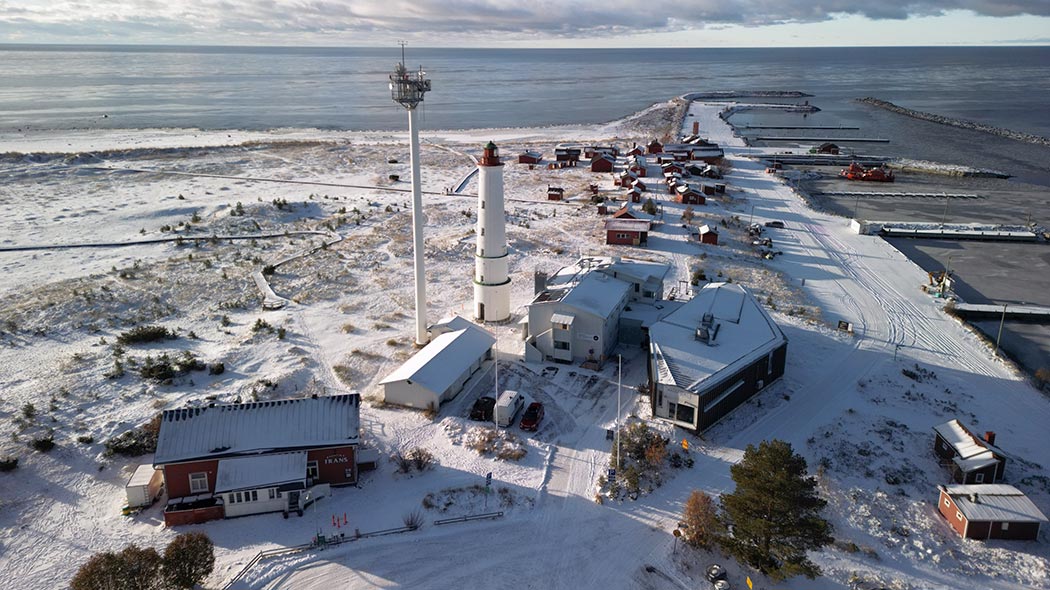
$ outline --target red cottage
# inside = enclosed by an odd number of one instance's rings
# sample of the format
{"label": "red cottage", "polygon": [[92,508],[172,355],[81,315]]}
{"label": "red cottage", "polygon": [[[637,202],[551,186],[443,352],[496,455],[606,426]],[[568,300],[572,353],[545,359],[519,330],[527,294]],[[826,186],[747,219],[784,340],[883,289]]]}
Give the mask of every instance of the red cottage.
{"label": "red cottage", "polygon": [[706,224],[701,226],[700,225],[698,238],[701,244],[718,245],[718,230],[714,227]]}
{"label": "red cottage", "polygon": [[636,187],[632,187],[627,193],[627,197],[630,202],[637,203],[641,203],[642,191]]}
{"label": "red cottage", "polygon": [[953,481],[962,484],[970,484],[993,483],[1002,479],[1007,458],[1006,454],[995,445],[995,432],[986,432],[984,440],[978,437],[957,420],[953,419],[943,424],[934,427],[935,435],[934,450],[940,463],[950,468]]}
{"label": "red cottage", "polygon": [[647,146],[647,152],[650,154],[660,154],[663,150],[663,146],[658,140],[654,139]]}
{"label": "red cottage", "polygon": [[153,466],[163,470],[168,500],[163,517],[168,526],[198,523],[214,519],[270,512],[298,513],[315,500],[328,494],[330,486],[352,485],[358,481],[359,394],[340,395],[168,410],[163,413]]}
{"label": "red cottage", "polygon": [[615,163],[615,158],[606,154],[599,154],[592,158],[590,165],[592,172],[605,173],[612,173]]}
{"label": "red cottage", "polygon": [[706,198],[699,192],[685,184],[677,184],[675,187],[675,201],[679,203],[690,205],[702,205],[706,203]]}
{"label": "red cottage", "polygon": [[964,538],[983,540],[990,539],[1037,540],[1041,523],[1047,521],[1046,517],[1033,502],[1013,486],[1002,484],[960,485],[939,486],[938,509],[954,530]]}
{"label": "red cottage", "polygon": [[651,225],[649,220],[620,218],[605,219],[605,226],[607,234],[607,244],[614,245],[622,245],[643,246],[647,244],[647,238]]}
{"label": "red cottage", "polygon": [[528,150],[518,155],[518,164],[540,164],[543,158],[542,153],[532,150]]}
{"label": "red cottage", "polygon": [[547,199],[550,201],[559,201],[563,200],[564,196],[564,189],[560,187],[553,187],[548,184],[547,193]]}

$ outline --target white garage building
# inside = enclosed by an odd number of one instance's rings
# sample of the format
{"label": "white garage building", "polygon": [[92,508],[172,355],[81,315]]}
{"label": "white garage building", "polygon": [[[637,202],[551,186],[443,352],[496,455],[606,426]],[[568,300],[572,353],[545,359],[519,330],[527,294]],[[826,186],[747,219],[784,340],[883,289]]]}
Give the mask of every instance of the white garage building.
{"label": "white garage building", "polygon": [[492,358],[492,352],[496,339],[491,333],[460,317],[456,316],[431,327],[432,341],[379,383],[383,388],[384,400],[388,403],[422,409],[438,409],[441,404],[454,398],[461,390],[470,377],[481,367],[485,360]]}

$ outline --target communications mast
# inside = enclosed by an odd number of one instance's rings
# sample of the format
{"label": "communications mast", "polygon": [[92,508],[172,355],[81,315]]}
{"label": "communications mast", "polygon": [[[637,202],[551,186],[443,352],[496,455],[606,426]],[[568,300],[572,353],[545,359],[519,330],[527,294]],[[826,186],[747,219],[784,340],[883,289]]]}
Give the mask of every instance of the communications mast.
{"label": "communications mast", "polygon": [[417,106],[423,102],[424,94],[431,90],[431,81],[426,79],[421,66],[417,72],[409,73],[404,64],[404,43],[401,43],[402,59],[396,66],[394,72],[389,76],[392,99],[406,109],[409,115],[410,151],[412,195],[412,213],[416,322],[416,344],[421,346],[427,344],[427,308],[425,282],[423,224],[424,218],[422,206],[419,153],[419,138],[417,124]]}

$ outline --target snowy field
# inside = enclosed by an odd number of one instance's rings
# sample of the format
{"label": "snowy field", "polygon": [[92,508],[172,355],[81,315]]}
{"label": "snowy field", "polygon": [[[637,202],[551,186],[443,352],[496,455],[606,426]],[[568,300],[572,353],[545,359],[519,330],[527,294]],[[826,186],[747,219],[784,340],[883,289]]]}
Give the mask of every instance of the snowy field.
{"label": "snowy field", "polygon": [[[385,458],[356,488],[340,489],[298,518],[264,515],[198,525],[216,543],[217,565],[208,584],[221,587],[259,551],[305,543],[315,534],[399,528],[405,515],[420,509],[427,523],[419,530],[261,562],[237,581],[236,588],[469,588],[508,584],[531,588],[697,588],[710,561],[726,564],[736,588],[748,573],[760,588],[842,589],[852,574],[882,581],[892,588],[1048,588],[1047,532],[1038,543],[960,540],[936,511],[937,486],[948,478],[932,457],[933,426],[956,417],[976,430],[996,430],[999,444],[1013,456],[1006,478],[1050,512],[1050,454],[1038,425],[1050,423],[1050,403],[918,289],[926,274],[881,239],[851,233],[844,219],[810,211],[778,177],[767,176],[717,114],[724,105],[693,103],[686,118],[672,101],[609,125],[423,133],[423,189],[439,193],[467,178],[482,144],[493,138],[504,155],[513,306],[517,319],[532,295],[534,271],[552,272],[583,254],[621,255],[671,263],[668,291],[700,267],[712,281],[729,278],[754,290],[790,338],[786,376],[691,444],[695,467],[669,472],[662,486],[632,502],[596,504],[596,481],[610,461],[605,432],[616,420],[617,378],[615,362],[598,371],[522,363],[519,330],[513,323],[492,327],[499,339],[501,388],[516,388],[547,405],[547,416],[537,434],[515,433],[525,454],[519,461],[496,460],[467,448],[472,423],[465,418],[473,399],[494,389],[491,364],[431,421],[418,412],[381,406],[375,384],[413,353],[409,195],[377,190],[98,170],[103,167],[408,188],[407,140],[402,134],[287,130],[268,133],[143,131],[0,137],[9,154],[0,156],[0,248],[183,237],[181,242],[111,248],[1,252],[0,379],[0,456],[18,456],[19,468],[0,476],[0,588],[62,588],[90,554],[132,543],[161,547],[178,531],[165,529],[159,504],[133,517],[122,517],[123,485],[135,465],[151,458],[106,458],[103,442],[166,409],[205,402],[276,398],[349,390],[363,393],[363,438]],[[733,489],[728,468],[748,446],[774,437],[790,442],[818,472],[839,543],[814,556],[825,577],[772,584],[723,558],[674,545],[671,533],[693,488],[716,494]],[[717,247],[689,243],[678,206],[655,184],[663,219],[644,249],[605,246],[600,218],[585,195],[589,183],[619,199],[610,177],[581,169],[535,170],[514,163],[521,148],[541,149],[550,158],[558,141],[612,141],[629,145],[690,128],[693,119],[732,161],[728,195],[698,207],[694,224],[727,222]],[[471,314],[475,183],[468,181],[463,195],[426,195],[429,321],[450,313]],[[166,385],[145,381],[130,367],[135,359],[189,350],[204,362],[224,362],[224,374],[193,373]],[[623,350],[623,414],[648,418],[647,402],[634,391],[646,378],[641,350]],[[175,329],[180,338],[159,344],[131,345],[117,359],[112,343],[128,327],[153,323]],[[277,294],[294,302],[283,310],[262,312],[250,272],[301,254],[278,268],[270,282]],[[783,220],[787,228],[766,230],[782,254],[769,261],[757,257],[745,233],[752,210],[756,221]],[[398,474],[388,455],[416,447],[431,449],[439,464],[423,473]],[[432,520],[495,510],[506,512],[497,520],[433,527]],[[272,239],[190,241],[185,238],[276,233]],[[26,444],[53,431],[56,448],[35,453]],[[546,202],[547,184],[565,187],[568,204]],[[839,318],[855,324],[853,336],[832,330]],[[487,472],[493,472],[493,494],[477,492]],[[333,529],[332,516],[346,514],[348,525]],[[653,423],[675,441],[686,435]],[[325,236],[343,239],[322,249]],[[253,330],[259,318],[274,328]]]}

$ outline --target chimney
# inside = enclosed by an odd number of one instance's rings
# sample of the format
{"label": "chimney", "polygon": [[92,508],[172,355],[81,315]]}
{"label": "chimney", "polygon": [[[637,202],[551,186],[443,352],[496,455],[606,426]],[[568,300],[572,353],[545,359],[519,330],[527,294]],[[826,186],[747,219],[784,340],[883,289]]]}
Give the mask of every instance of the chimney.
{"label": "chimney", "polygon": [[980,502],[979,501],[979,497],[977,493],[971,493],[969,496],[970,502],[975,504]]}
{"label": "chimney", "polygon": [[993,431],[986,431],[985,433],[984,440],[990,445],[995,445],[996,433]]}
{"label": "chimney", "polygon": [[698,135],[699,133],[699,121],[693,121],[692,132],[693,135]]}

